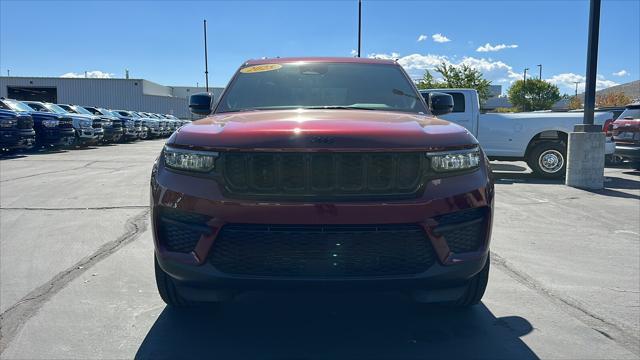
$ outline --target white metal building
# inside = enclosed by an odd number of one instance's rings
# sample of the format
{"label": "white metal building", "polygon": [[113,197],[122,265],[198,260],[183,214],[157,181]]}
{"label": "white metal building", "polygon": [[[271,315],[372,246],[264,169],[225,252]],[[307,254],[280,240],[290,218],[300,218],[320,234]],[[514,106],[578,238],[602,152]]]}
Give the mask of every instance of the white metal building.
{"label": "white metal building", "polygon": [[[188,111],[188,98],[190,94],[206,91],[201,87],[177,87],[165,86],[143,79],[121,79],[38,77],[0,77],[0,97],[28,100],[45,101],[49,102],[103,107],[111,109],[120,109],[168,114],[172,114],[180,118],[187,119],[196,118]],[[223,88],[210,88],[216,99],[220,96]]]}

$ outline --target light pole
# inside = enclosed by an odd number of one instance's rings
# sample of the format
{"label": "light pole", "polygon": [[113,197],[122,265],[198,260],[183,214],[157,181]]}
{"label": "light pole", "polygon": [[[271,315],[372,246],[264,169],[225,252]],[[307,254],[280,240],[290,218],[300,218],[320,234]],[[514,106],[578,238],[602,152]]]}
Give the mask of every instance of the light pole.
{"label": "light pole", "polygon": [[539,80],[542,80],[542,64],[538,64],[537,66],[539,69]]}
{"label": "light pole", "polygon": [[604,185],[604,165],[605,135],[602,131],[602,125],[594,125],[594,114],[596,87],[599,32],[601,0],[590,0],[586,77],[583,120],[581,124],[576,124],[573,131],[568,137],[567,159],[565,184],[574,187],[592,189],[602,189]]}
{"label": "light pole", "polygon": [[361,0],[358,0],[358,40],[357,57],[361,57],[361,11],[362,5]]}
{"label": "light pole", "polygon": [[577,81],[575,83],[574,81],[575,87],[575,95],[577,98],[578,94],[578,86],[580,83],[581,82]]}
{"label": "light pole", "polygon": [[205,66],[205,76],[206,92],[210,91],[209,90],[208,81],[208,64],[207,43],[207,22],[205,18],[204,23],[204,46]]}
{"label": "light pole", "polygon": [[527,96],[526,98],[527,93],[526,86],[526,78],[527,72],[529,69],[530,68],[526,68],[524,69],[523,82],[523,99],[524,97],[523,106],[523,111],[526,111],[526,102]]}

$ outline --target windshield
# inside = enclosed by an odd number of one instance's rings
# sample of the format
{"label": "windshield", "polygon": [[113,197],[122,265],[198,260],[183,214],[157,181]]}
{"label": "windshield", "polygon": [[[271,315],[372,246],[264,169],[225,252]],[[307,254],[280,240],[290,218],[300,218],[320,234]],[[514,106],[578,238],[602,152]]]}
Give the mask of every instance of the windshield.
{"label": "windshield", "polygon": [[109,116],[118,117],[116,116],[118,115],[113,112],[103,108],[100,108],[96,109],[98,112],[104,115]]}
{"label": "windshield", "polygon": [[620,119],[629,118],[636,119],[640,119],[640,108],[628,108],[617,118]]}
{"label": "windshield", "polygon": [[68,112],[59,106],[55,104],[44,104],[44,106],[52,112],[59,114],[67,114]]}
{"label": "windshield", "polygon": [[70,107],[75,111],[80,114],[91,115],[95,115],[82,107],[77,105],[75,106]]}
{"label": "windshield", "polygon": [[35,110],[33,109],[27,105],[21,102],[12,100],[3,100],[4,104],[5,104],[10,108],[15,111],[21,111],[19,112],[25,111],[30,112]]}
{"label": "windshield", "polygon": [[216,112],[220,113],[239,111],[265,109],[321,108],[336,108],[359,109],[423,113],[427,112],[414,87],[399,66],[386,64],[340,63],[303,63],[257,65],[245,67],[236,74],[220,102]]}

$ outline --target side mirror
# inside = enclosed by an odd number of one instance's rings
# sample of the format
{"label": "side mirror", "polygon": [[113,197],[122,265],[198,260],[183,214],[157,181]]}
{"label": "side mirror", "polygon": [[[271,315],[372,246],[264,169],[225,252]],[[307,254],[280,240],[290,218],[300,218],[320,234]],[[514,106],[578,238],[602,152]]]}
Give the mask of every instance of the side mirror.
{"label": "side mirror", "polygon": [[431,113],[436,116],[441,115],[447,114],[452,112],[454,105],[454,101],[452,96],[448,94],[436,92],[431,92],[433,93],[429,93],[429,99],[428,103]]}
{"label": "side mirror", "polygon": [[192,113],[200,115],[209,115],[212,110],[211,108],[213,100],[213,95],[210,93],[196,93],[198,94],[191,95],[189,99],[189,108]]}

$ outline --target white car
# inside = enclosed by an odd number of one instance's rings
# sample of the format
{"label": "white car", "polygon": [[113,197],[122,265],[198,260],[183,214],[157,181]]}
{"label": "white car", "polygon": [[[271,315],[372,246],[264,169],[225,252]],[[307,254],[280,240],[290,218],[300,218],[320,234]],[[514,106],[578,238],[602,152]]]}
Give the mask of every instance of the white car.
{"label": "white car", "polygon": [[[497,113],[481,114],[478,95],[475,89],[431,89],[420,91],[427,100],[429,92],[439,92],[451,95],[454,101],[453,112],[440,117],[463,126],[476,137],[488,157],[493,160],[519,161],[524,160],[539,177],[560,178],[565,175],[566,167],[566,154],[568,134],[573,131],[575,125],[582,123],[583,114],[571,112],[535,112],[513,113]],[[614,114],[610,112],[596,112],[594,120],[594,124],[603,125],[606,121],[614,118]],[[605,156],[615,153],[615,143],[608,137],[605,144]]]}

